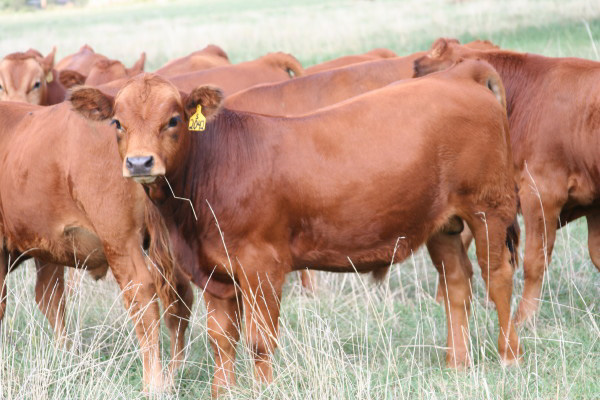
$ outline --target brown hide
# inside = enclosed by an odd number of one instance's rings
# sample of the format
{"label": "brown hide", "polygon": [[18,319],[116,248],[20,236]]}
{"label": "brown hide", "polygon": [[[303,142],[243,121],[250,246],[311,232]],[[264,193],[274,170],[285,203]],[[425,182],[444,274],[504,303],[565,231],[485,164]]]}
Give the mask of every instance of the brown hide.
{"label": "brown hide", "polygon": [[398,80],[411,78],[413,73],[413,64],[414,60],[424,55],[424,51],[405,57],[400,57],[359,63],[273,84],[258,85],[236,93],[225,100],[225,107],[236,110],[254,112],[270,115],[298,115],[331,105],[362,93],[379,88]]}
{"label": "brown hide", "polygon": [[363,54],[346,56],[341,57],[331,60],[306,68],[306,74],[308,75],[318,73],[336,68],[347,66],[352,64],[388,58],[392,58],[398,56],[392,51],[387,49],[379,48]]}
{"label": "brown hide", "polygon": [[[512,270],[505,245],[506,232],[516,213],[516,198],[502,84],[494,70],[487,63],[471,61],[430,77],[397,83],[301,117],[283,118],[220,109],[223,93],[206,85],[182,96],[170,82],[150,73],[132,79],[114,99],[94,89],[82,88],[73,92],[73,107],[92,119],[114,118],[124,174],[145,183],[149,195],[158,206],[172,230],[177,230],[197,256],[190,274],[203,289],[211,315],[208,325],[216,356],[213,395],[233,379],[232,360],[236,353],[238,302],[243,302],[247,340],[254,354],[257,376],[268,381],[273,377],[268,355],[274,351],[283,278],[289,271],[307,268],[340,272],[373,271],[402,260],[426,242],[438,271],[444,275],[450,317],[447,361],[452,366],[468,364],[467,342],[455,341],[467,328],[470,287],[466,256],[455,227],[465,221],[475,235],[479,262],[496,306],[502,332],[497,346],[504,361],[513,362],[520,354],[516,332],[510,322],[510,300],[512,289]],[[208,120],[205,132],[188,132],[186,122],[199,106]]]}
{"label": "brown hide", "polygon": [[201,50],[192,53],[184,57],[172,60],[167,63],[162,67],[155,71],[155,73],[165,76],[174,76],[199,71],[230,64],[227,54],[219,47],[214,45],[209,45]]}
{"label": "brown hide", "polygon": [[65,57],[58,62],[55,67],[57,71],[61,72],[64,70],[74,71],[85,76],[88,76],[94,64],[98,61],[109,59],[105,56],[97,53],[87,44],[82,46],[78,52]]}
{"label": "brown hide", "polygon": [[498,50],[481,51],[465,48],[452,40],[438,38],[427,56],[415,62],[415,75],[420,76],[443,69],[462,59],[485,59],[498,71],[505,85],[513,155],[518,175],[520,205],[524,218],[527,239],[524,258],[525,288],[516,318],[517,322],[522,322],[532,317],[538,306],[546,260],[550,260],[557,227],[581,216],[587,216],[588,222],[590,256],[595,265],[600,269],[600,225],[596,224],[600,195],[600,168],[596,151],[600,126],[600,63],[576,58],[553,58],[532,54]]}

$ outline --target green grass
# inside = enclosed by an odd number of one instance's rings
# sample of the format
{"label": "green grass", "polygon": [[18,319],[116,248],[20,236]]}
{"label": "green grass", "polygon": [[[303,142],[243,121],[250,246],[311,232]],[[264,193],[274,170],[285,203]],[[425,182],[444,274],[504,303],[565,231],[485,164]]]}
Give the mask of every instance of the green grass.
{"label": "green grass", "polygon": [[[275,382],[262,388],[253,381],[250,354],[240,345],[237,368],[238,383],[226,397],[244,399],[600,399],[600,317],[600,277],[588,257],[585,224],[578,221],[559,231],[555,252],[544,286],[542,307],[534,325],[519,330],[526,356],[520,368],[504,368],[500,365],[496,348],[497,324],[494,310],[486,308],[481,277],[475,264],[473,316],[470,323],[474,367],[461,373],[444,368],[446,324],[443,308],[435,302],[436,274],[424,250],[393,269],[388,283],[375,287],[365,276],[319,273],[320,289],[315,297],[302,296],[296,278],[290,276],[283,299],[279,346],[275,359]],[[197,2],[139,3],[121,6],[0,15],[0,55],[33,47],[45,52],[57,44],[59,58],[77,50],[85,41],[104,54],[132,63],[141,51],[147,51],[149,71],[168,60],[215,42],[224,48],[235,63],[272,51],[286,51],[294,54],[306,65],[342,55],[384,46],[402,54],[425,49],[439,36],[490,39],[503,47],[555,56],[597,57],[593,46],[600,48],[600,4],[587,1],[473,1],[460,3],[436,1],[302,1],[214,0]],[[73,345],[69,351],[54,346],[51,330],[35,304],[33,293],[35,273],[30,265],[8,275],[9,301],[0,336],[0,399],[141,399],[141,365],[136,337],[113,279],[95,283],[85,276],[68,299],[68,329]],[[206,311],[201,301],[196,303],[191,320],[185,366],[177,377],[174,392],[165,398],[209,398],[213,359],[205,329]],[[523,287],[523,272],[520,268],[515,275],[514,307]],[[165,332],[163,343],[168,360],[168,339]]]}

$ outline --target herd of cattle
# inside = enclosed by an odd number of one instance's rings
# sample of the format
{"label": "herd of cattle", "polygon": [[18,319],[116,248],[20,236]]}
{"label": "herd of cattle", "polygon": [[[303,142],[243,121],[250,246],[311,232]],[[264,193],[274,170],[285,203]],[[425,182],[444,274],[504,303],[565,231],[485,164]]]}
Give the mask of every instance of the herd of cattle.
{"label": "herd of cattle", "polygon": [[[336,59],[304,69],[293,56],[275,52],[254,60],[232,65],[224,51],[213,45],[168,63],[153,73],[143,73],[145,53],[131,69],[86,47],[54,64],[54,51],[45,57],[35,50],[7,55],[0,62],[0,320],[6,311],[6,274],[24,260],[34,257],[37,270],[36,299],[61,341],[65,338],[64,266],[83,268],[99,279],[110,269],[124,293],[125,306],[130,310],[142,351],[144,390],[165,390],[182,360],[186,330],[193,300],[190,281],[201,287],[208,312],[208,331],[215,357],[212,396],[234,381],[235,349],[244,317],[246,340],[254,355],[257,379],[272,380],[271,356],[276,346],[282,287],[286,273],[301,270],[303,285],[310,290],[316,279],[307,271],[370,272],[381,280],[392,263],[401,261],[424,243],[439,274],[438,297],[446,307],[448,336],[447,365],[455,367],[470,365],[468,326],[473,271],[466,252],[471,238],[475,240],[477,259],[499,320],[498,352],[503,362],[514,363],[523,355],[515,327],[531,318],[538,308],[544,270],[550,259],[557,228],[583,215],[587,218],[589,251],[593,264],[600,268],[600,163],[596,152],[600,145],[600,63],[577,58],[554,58],[503,50],[484,40],[462,45],[454,39],[437,39],[430,50],[402,57],[383,49]],[[523,213],[527,239],[524,259],[525,289],[513,319],[510,307],[519,233],[516,212]],[[163,375],[159,347],[159,298],[170,334],[172,361]]]}

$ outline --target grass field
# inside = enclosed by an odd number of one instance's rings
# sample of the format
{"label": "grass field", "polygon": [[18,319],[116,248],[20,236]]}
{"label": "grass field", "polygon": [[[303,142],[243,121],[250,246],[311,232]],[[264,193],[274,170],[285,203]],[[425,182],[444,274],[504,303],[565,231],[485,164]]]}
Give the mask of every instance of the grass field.
{"label": "grass field", "polygon": [[[237,364],[238,382],[228,395],[233,399],[600,399],[600,276],[587,255],[586,228],[580,220],[559,231],[554,256],[544,283],[542,310],[533,325],[519,330],[526,357],[520,367],[502,368],[496,349],[497,327],[495,311],[485,307],[483,283],[476,267],[471,335],[474,367],[460,373],[444,368],[446,328],[444,310],[435,302],[436,274],[426,252],[418,251],[408,260],[393,268],[388,282],[376,287],[363,276],[320,273],[319,291],[313,298],[301,294],[296,278],[291,276],[283,298],[279,345],[275,360],[275,381],[270,386],[258,386],[253,382],[250,354],[240,345]],[[426,49],[438,36],[490,39],[503,47],[555,56],[575,56],[600,60],[600,3],[596,1],[417,1],[307,1],[212,0],[195,2],[141,3],[120,6],[0,15],[0,55],[33,47],[47,53],[56,44],[59,59],[88,43],[100,52],[132,64],[142,50],[148,53],[147,71],[157,68],[165,61],[213,43],[223,46],[235,63],[273,51],[291,52],[305,65],[346,54],[366,51],[374,47],[387,47],[401,54]],[[141,361],[133,328],[112,278],[96,283],[85,277],[68,298],[68,330],[73,346],[68,351],[54,345],[50,327],[36,306],[33,293],[35,271],[29,265],[8,275],[9,303],[0,334],[0,399],[141,399]],[[164,398],[209,398],[213,360],[205,329],[206,311],[201,301],[196,303],[192,317],[185,365],[176,379],[176,389]],[[516,272],[514,307],[523,287],[523,270]],[[168,360],[168,336],[163,334],[164,358]]]}

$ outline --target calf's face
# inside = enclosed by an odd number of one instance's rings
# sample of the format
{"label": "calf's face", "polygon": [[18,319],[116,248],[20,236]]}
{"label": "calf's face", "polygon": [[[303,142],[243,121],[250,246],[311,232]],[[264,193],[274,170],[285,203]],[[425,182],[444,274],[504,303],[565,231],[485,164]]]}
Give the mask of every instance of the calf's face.
{"label": "calf's face", "polygon": [[187,95],[182,95],[171,83],[156,75],[144,74],[131,79],[114,98],[107,95],[94,88],[84,87],[75,89],[71,94],[70,100],[76,111],[88,118],[96,120],[107,120],[114,126],[120,155],[123,161],[122,171],[124,177],[133,179],[143,184],[153,183],[160,176],[171,176],[176,173],[187,158],[190,144],[190,135],[202,134],[188,131],[188,119],[196,113],[198,105],[202,107],[202,111],[208,120],[217,113],[223,97],[220,90],[209,87],[199,87]]}
{"label": "calf's face", "polygon": [[36,50],[30,50],[25,53],[14,53],[7,56],[0,62],[0,101],[10,101],[23,102],[40,105],[45,103],[47,88],[47,83],[53,79],[52,73],[52,69],[54,61],[54,49],[49,55],[44,58]]}

